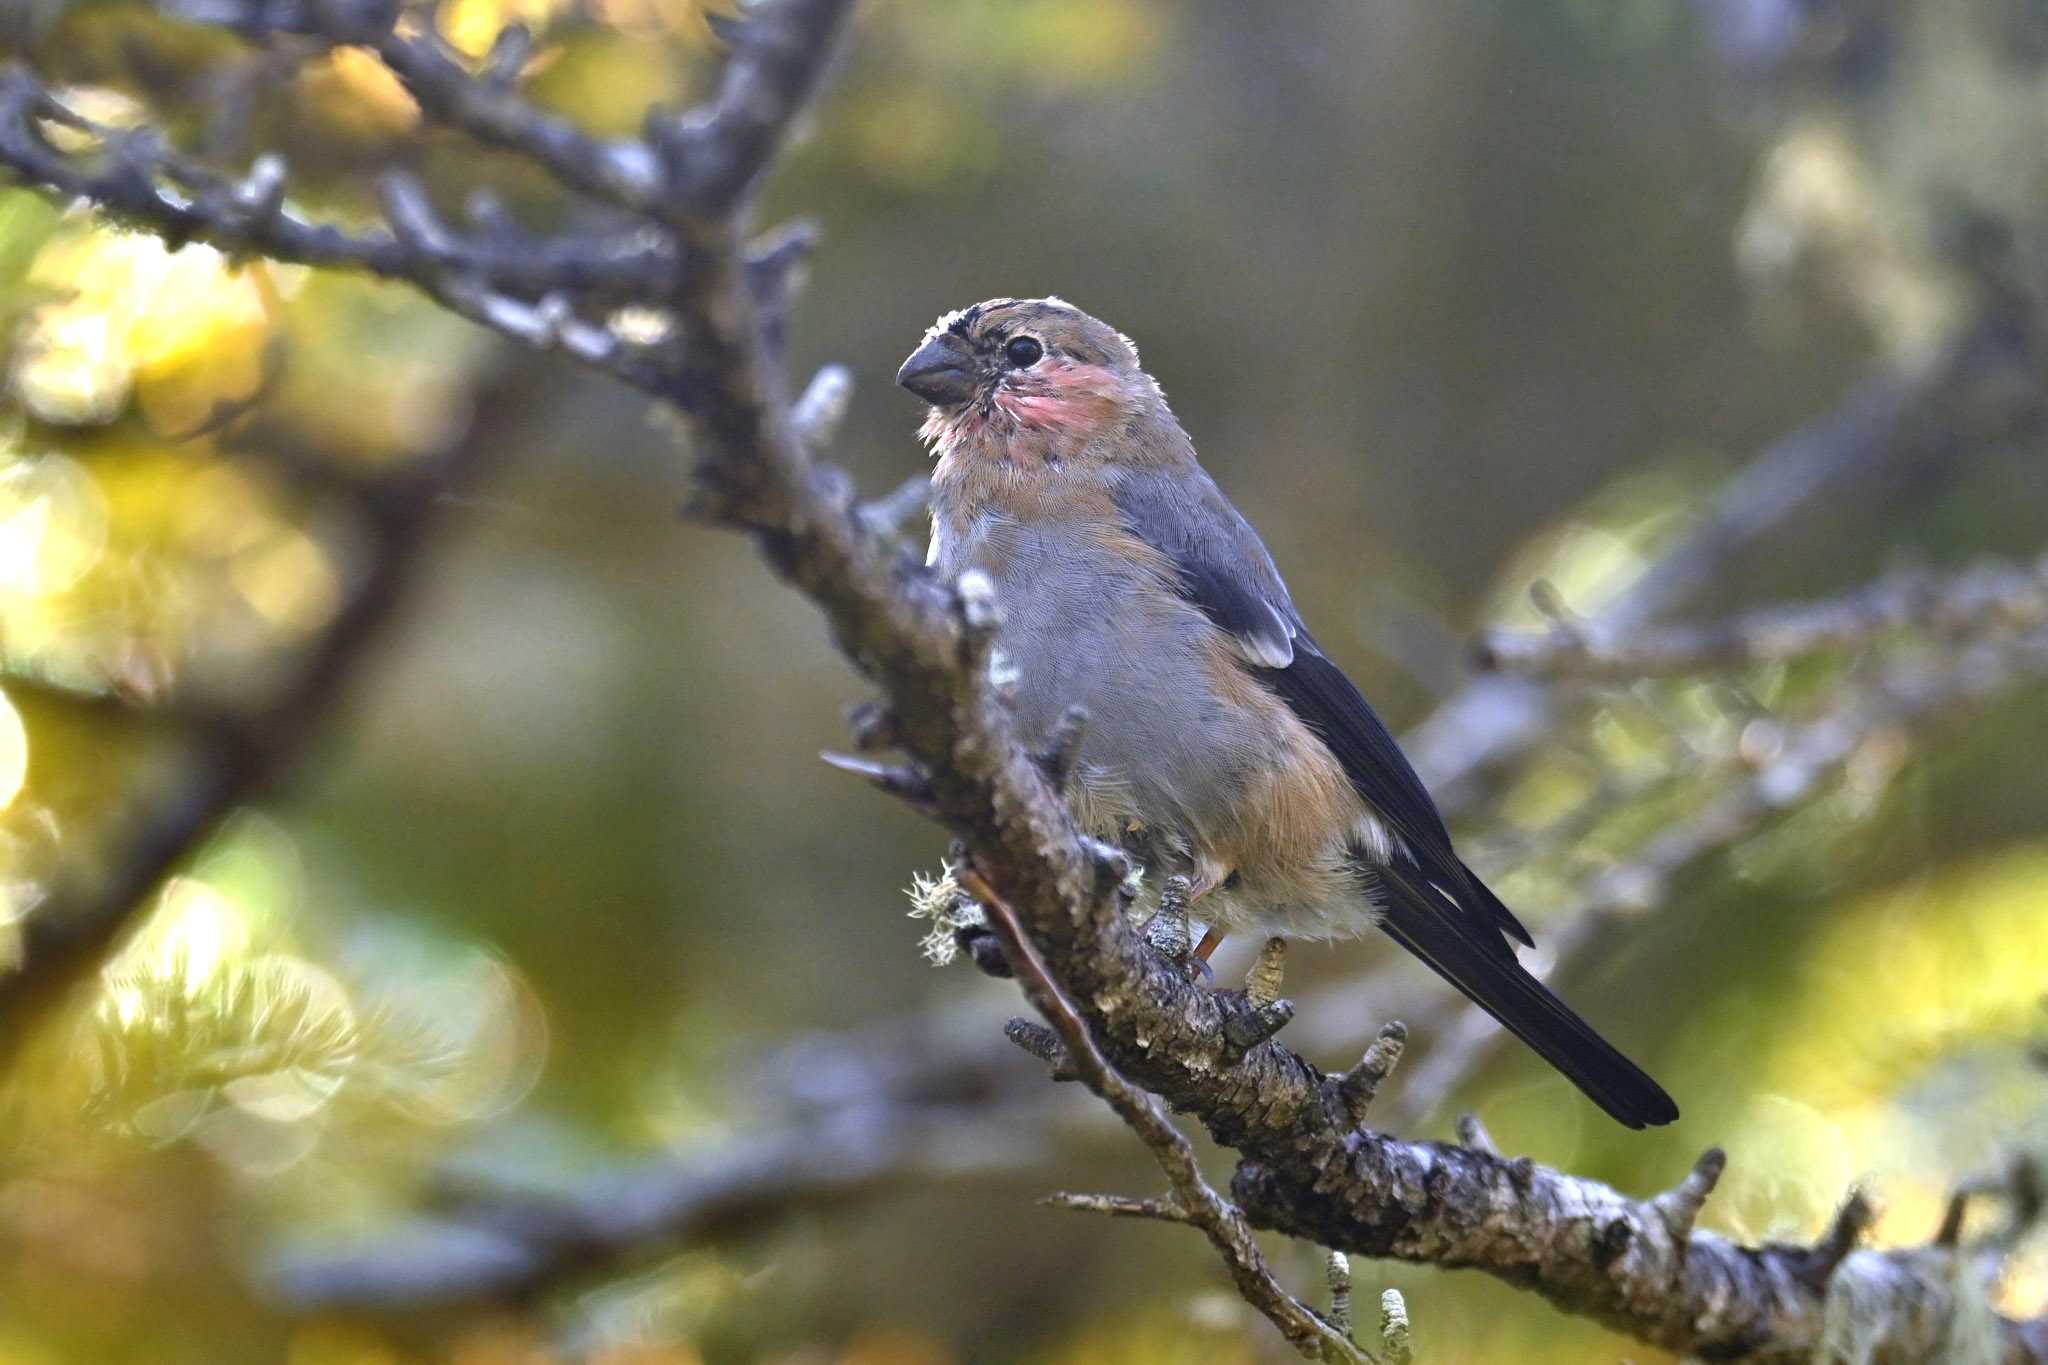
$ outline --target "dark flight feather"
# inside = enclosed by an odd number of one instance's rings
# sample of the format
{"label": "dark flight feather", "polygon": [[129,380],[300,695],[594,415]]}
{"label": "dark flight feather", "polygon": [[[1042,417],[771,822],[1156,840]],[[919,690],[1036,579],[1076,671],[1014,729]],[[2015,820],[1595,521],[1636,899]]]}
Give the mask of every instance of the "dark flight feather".
{"label": "dark flight feather", "polygon": [[1680,1111],[1667,1093],[1514,959],[1513,953],[1496,935],[1470,933],[1469,920],[1436,887],[1398,863],[1371,869],[1384,890],[1381,929],[1555,1067],[1615,1120],[1634,1129],[1673,1122]]}

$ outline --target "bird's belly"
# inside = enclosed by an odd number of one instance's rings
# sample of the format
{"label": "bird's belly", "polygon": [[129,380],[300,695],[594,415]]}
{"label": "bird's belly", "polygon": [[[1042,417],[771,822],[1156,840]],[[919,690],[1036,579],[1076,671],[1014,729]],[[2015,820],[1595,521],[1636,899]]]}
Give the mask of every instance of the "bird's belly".
{"label": "bird's belly", "polygon": [[1251,680],[1223,637],[1196,609],[1156,591],[1128,590],[1101,566],[1039,565],[1038,580],[1005,594],[1005,622],[997,642],[1016,677],[1017,723],[1026,743],[1041,744],[1071,706],[1082,706],[1089,717],[1071,797],[1076,818],[1091,834],[1130,847],[1147,867],[1148,888],[1175,874],[1217,881],[1195,908],[1196,917],[1229,930],[1314,938],[1357,935],[1374,922],[1368,883],[1358,869],[1360,828],[1371,820],[1332,756],[1271,692]]}
{"label": "bird's belly", "polygon": [[1094,616],[1049,614],[1042,620],[1020,619],[1000,642],[1019,678],[1017,722],[1028,742],[1041,741],[1073,706],[1084,708],[1089,719],[1079,755],[1086,791],[1097,803],[1150,824],[1167,824],[1194,832],[1222,817],[1234,802],[1253,763],[1242,724],[1200,680],[1199,637],[1176,622],[1128,619],[1133,614],[1097,601]]}

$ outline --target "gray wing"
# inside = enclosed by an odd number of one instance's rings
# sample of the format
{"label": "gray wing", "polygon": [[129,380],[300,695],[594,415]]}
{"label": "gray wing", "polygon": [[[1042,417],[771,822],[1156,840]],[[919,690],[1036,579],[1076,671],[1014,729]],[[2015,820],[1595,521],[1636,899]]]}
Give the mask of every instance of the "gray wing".
{"label": "gray wing", "polygon": [[[1357,792],[1401,838],[1422,873],[1493,927],[1527,944],[1532,940],[1515,916],[1462,864],[1432,798],[1390,732],[1344,673],[1324,655],[1304,625],[1265,546],[1255,531],[1204,472],[1177,470],[1169,474],[1129,473],[1112,492],[1131,532],[1169,557],[1179,571],[1182,593],[1234,639],[1256,675],[1331,748]],[[1499,953],[1509,950],[1495,938]]]}
{"label": "gray wing", "polygon": [[1228,634],[1248,662],[1262,669],[1285,669],[1294,662],[1302,624],[1271,556],[1256,533],[1206,475],[1197,470],[1192,480],[1185,475],[1129,474],[1112,490],[1115,502],[1134,534],[1167,556],[1181,574],[1183,593]]}

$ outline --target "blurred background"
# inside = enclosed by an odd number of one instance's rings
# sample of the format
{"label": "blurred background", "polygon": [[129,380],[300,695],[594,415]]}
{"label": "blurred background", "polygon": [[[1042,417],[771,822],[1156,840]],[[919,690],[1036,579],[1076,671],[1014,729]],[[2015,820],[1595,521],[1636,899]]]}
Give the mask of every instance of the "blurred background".
{"label": "blurred background", "polygon": [[[1474,1111],[1502,1148],[1647,1194],[1719,1143],[1730,1167],[1704,1223],[1742,1238],[1811,1237],[1856,1180],[1880,1197],[1879,1241],[1924,1241],[1954,1184],[2047,1143],[2048,690],[1995,646],[2040,615],[1648,676],[1481,677],[1472,660],[1481,633],[1578,619],[1710,621],[1765,604],[1838,595],[1884,574],[2035,564],[2048,540],[2036,330],[2048,253],[2048,9],[2031,0],[1393,0],[1252,7],[1162,0],[871,1],[833,89],[764,206],[821,229],[787,340],[793,376],[843,360],[859,384],[835,456],[874,495],[923,470],[918,407],[889,378],[936,313],[993,295],[1058,293],[1132,335],[1215,475],[1264,534],[1320,638],[1415,747],[1480,867],[1555,953],[1564,989],[1682,1101],[1674,1128],[1625,1134],[1380,941],[1296,948],[1292,1045],[1339,1069],[1396,1013],[1418,1039],[1384,1120],[1429,1137]],[[682,524],[688,462],[638,398],[547,358],[515,353],[399,288],[163,246],[37,194],[0,189],[0,929],[35,913],[58,877],[108,857],[136,800],[191,784],[207,716],[262,705],[345,616],[377,543],[361,490],[456,457],[473,473],[437,515],[387,626],[350,646],[340,698],[292,718],[290,779],[238,813],[169,882],[94,993],[15,1050],[0,1151],[0,1362],[776,1362],[787,1365],[1287,1360],[1186,1231],[1049,1212],[1035,1198],[1058,1187],[1151,1193],[1157,1176],[1128,1134],[999,1038],[1016,989],[925,960],[901,887],[939,862],[939,832],[816,760],[863,689],[813,614],[739,539]],[[374,210],[377,167],[411,165],[450,203],[483,185],[537,226],[565,211],[523,167],[422,133],[404,90],[361,52],[257,51],[139,4],[26,4],[6,41],[102,121],[152,121],[229,169],[281,147],[303,212],[349,223]],[[359,1306],[330,1271],[354,1255],[388,1267],[466,1226],[442,1216],[480,1192],[542,1210],[646,1164],[738,1180],[744,1197],[636,1255],[573,1257],[507,1289]],[[719,45],[695,0],[443,0],[431,22],[474,54],[510,19],[536,24],[535,97],[605,131],[706,86]],[[1663,1359],[1480,1276],[1360,1262],[1360,1295],[1402,1288],[1427,1362]],[[732,1155],[837,1133],[864,1159],[747,1184]],[[2048,1309],[2048,1256],[2024,1247],[1991,1292],[2007,1312]],[[1765,479],[1745,522],[1715,500],[1745,474],[1826,467],[1821,491]],[[1307,1291],[1321,1272],[1312,1247],[1274,1247],[1279,1268]],[[1717,546],[1668,592],[1674,555]]]}

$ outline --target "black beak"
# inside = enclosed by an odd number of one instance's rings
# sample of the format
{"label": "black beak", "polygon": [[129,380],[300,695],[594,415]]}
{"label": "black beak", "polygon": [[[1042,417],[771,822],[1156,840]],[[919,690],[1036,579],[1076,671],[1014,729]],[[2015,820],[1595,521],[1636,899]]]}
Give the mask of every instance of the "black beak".
{"label": "black beak", "polygon": [[949,334],[942,334],[927,341],[904,362],[896,377],[896,383],[933,406],[949,406],[965,402],[974,396],[978,388],[973,359],[963,341]]}

